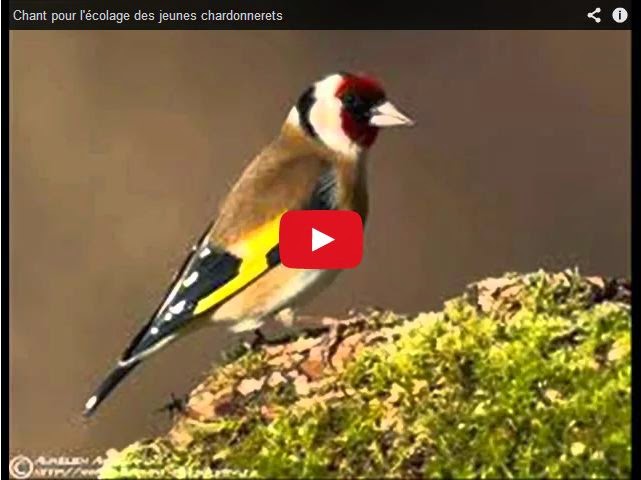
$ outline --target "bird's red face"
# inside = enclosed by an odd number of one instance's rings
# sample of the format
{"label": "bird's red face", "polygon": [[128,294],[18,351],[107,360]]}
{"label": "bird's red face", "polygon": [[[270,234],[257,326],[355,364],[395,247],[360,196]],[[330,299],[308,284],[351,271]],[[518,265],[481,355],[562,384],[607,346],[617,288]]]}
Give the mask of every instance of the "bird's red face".
{"label": "bird's red face", "polygon": [[412,121],[388,101],[384,90],[378,81],[369,76],[346,73],[339,73],[328,76],[317,82],[301,96],[289,120],[296,122],[307,134],[320,140],[329,147],[349,156],[357,156],[373,144],[381,127],[412,125]]}
{"label": "bird's red face", "polygon": [[345,134],[353,141],[365,148],[370,147],[376,138],[379,127],[371,124],[370,121],[375,107],[385,102],[386,96],[382,87],[375,79],[366,76],[344,75],[343,80],[336,91],[335,95],[342,103],[341,118],[341,126]]}

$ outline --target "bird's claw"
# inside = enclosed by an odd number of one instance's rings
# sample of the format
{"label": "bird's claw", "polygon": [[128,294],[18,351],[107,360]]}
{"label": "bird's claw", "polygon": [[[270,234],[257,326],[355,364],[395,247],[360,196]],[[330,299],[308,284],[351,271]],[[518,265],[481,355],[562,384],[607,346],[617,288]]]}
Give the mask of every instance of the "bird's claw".
{"label": "bird's claw", "polygon": [[172,419],[175,414],[183,414],[186,412],[186,408],[189,396],[187,394],[181,397],[176,397],[172,391],[171,396],[171,400],[160,408],[159,407],[158,412],[167,411]]}
{"label": "bird's claw", "polygon": [[268,343],[267,339],[260,329],[256,329],[253,333],[254,333],[253,339],[249,342],[245,343],[247,350],[254,352],[264,345]]}

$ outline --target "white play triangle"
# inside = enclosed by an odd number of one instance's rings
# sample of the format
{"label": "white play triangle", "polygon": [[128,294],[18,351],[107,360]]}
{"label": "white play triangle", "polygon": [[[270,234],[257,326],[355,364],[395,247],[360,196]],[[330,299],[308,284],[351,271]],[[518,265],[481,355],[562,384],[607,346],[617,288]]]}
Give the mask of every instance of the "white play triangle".
{"label": "white play triangle", "polygon": [[312,229],[312,246],[311,251],[315,251],[333,242],[335,239],[328,235],[313,228]]}

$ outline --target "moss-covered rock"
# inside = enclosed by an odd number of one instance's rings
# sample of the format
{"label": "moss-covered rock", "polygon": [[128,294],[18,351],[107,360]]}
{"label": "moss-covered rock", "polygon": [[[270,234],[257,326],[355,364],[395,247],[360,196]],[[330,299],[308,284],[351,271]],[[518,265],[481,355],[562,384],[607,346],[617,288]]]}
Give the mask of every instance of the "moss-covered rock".
{"label": "moss-covered rock", "polygon": [[447,302],[441,312],[404,315],[378,310],[356,314],[300,338],[248,352],[218,368],[191,394],[188,404],[167,436],[135,443],[119,452],[111,451],[101,473],[101,478],[134,477],[363,477],[629,477],[631,468],[630,345],[630,284],[624,281],[597,277],[586,278],[573,271],[558,273],[509,274],[472,284],[462,296]]}

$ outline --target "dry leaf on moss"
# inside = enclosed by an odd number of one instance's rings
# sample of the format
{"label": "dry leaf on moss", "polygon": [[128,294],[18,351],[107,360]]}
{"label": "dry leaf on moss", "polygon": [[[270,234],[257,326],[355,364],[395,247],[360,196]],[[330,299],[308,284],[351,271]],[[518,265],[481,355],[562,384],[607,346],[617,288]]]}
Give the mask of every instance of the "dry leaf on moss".
{"label": "dry leaf on moss", "polygon": [[277,417],[277,411],[272,406],[268,405],[264,405],[260,407],[260,412],[262,417],[267,420],[271,421]]}
{"label": "dry leaf on moss", "polygon": [[293,383],[296,393],[300,396],[305,396],[309,395],[310,391],[309,381],[305,375],[298,375],[295,379]]}
{"label": "dry leaf on moss", "polygon": [[625,339],[620,339],[615,342],[612,346],[608,353],[607,357],[608,361],[614,362],[626,356],[630,351],[630,344],[629,340]]}
{"label": "dry leaf on moss", "polygon": [[347,337],[343,340],[343,344],[353,347],[356,344],[364,337],[364,334],[359,332],[360,333],[355,333]]}
{"label": "dry leaf on moss", "polygon": [[503,299],[508,300],[512,300],[516,298],[523,289],[524,288],[520,285],[513,285],[506,288],[500,292],[499,296]]}
{"label": "dry leaf on moss", "polygon": [[294,343],[290,344],[286,347],[286,352],[291,353],[296,353],[305,351],[309,350],[319,344],[323,339],[322,335],[317,337],[310,337],[298,339]]}
{"label": "dry leaf on moss", "polygon": [[385,414],[381,419],[380,425],[383,430],[389,430],[393,429],[396,430],[400,425],[399,411],[395,408],[389,408],[385,413]]}
{"label": "dry leaf on moss", "polygon": [[426,380],[414,380],[413,383],[412,394],[415,395],[419,394],[423,389],[427,387],[428,383]]}
{"label": "dry leaf on moss", "polygon": [[390,395],[387,400],[388,403],[394,404],[398,402],[401,398],[405,391],[401,386],[395,383],[396,384],[393,384],[390,390]]}
{"label": "dry leaf on moss", "polygon": [[200,393],[196,396],[189,399],[188,406],[189,410],[199,416],[208,417],[212,415],[214,411],[214,407],[216,398],[212,392],[205,391]]}
{"label": "dry leaf on moss", "polygon": [[185,447],[189,445],[193,441],[193,437],[187,430],[184,426],[172,428],[168,434],[168,439],[174,446],[179,447]]}
{"label": "dry leaf on moss", "polygon": [[274,357],[283,353],[285,349],[285,345],[268,345],[263,348],[264,351],[268,357]]}
{"label": "dry leaf on moss", "polygon": [[307,409],[311,408],[312,407],[318,403],[318,399],[315,397],[303,397],[297,401],[295,405],[300,408]]}
{"label": "dry leaf on moss", "polygon": [[339,371],[343,370],[345,365],[352,355],[353,353],[353,348],[348,344],[341,342],[335,352],[330,361],[333,368]]}
{"label": "dry leaf on moss", "polygon": [[241,395],[246,396],[259,390],[262,388],[265,382],[265,377],[262,377],[258,379],[250,378],[242,380],[236,389]]}
{"label": "dry leaf on moss", "polygon": [[324,369],[324,357],[323,359],[324,348],[321,346],[316,346],[310,350],[308,357],[300,366],[300,368],[310,379],[314,380],[321,377]]}
{"label": "dry leaf on moss", "polygon": [[511,279],[507,278],[489,278],[476,284],[478,291],[478,296],[477,303],[478,305],[484,313],[488,313],[492,311],[492,308],[496,301],[496,297],[499,292],[511,286],[515,282]]}
{"label": "dry leaf on moss", "polygon": [[277,371],[271,374],[267,381],[268,386],[272,387],[272,388],[287,382],[287,379],[283,376],[281,372]]}
{"label": "dry leaf on moss", "polygon": [[604,280],[602,277],[594,276],[589,276],[591,277],[586,277],[587,282],[599,288],[600,289],[604,289],[606,285]]}
{"label": "dry leaf on moss", "polygon": [[544,395],[549,401],[554,402],[561,400],[562,396],[560,392],[554,389],[547,389],[544,394]]}

